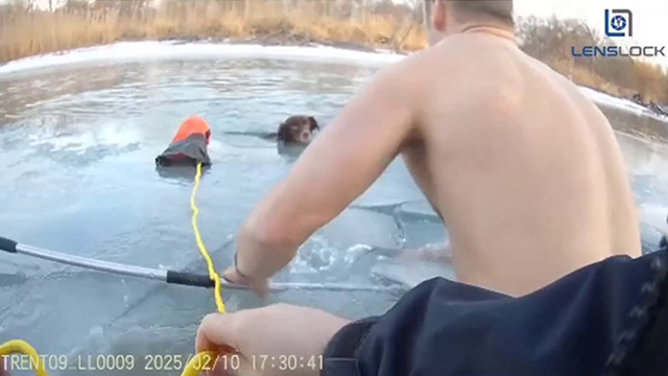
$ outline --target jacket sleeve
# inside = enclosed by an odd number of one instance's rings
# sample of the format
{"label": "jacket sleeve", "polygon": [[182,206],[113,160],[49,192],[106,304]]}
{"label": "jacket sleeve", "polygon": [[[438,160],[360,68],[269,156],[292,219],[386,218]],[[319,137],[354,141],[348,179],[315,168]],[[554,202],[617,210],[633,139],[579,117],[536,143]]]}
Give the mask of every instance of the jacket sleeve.
{"label": "jacket sleeve", "polygon": [[[635,259],[619,256],[583,268],[534,293],[518,298],[513,298],[487,290],[439,278],[427,281],[410,291],[385,315],[352,323],[336,334],[325,350],[323,376],[434,376],[463,375],[469,376],[526,375],[556,376],[569,375],[633,374],[643,364],[643,375],[665,374],[668,360],[668,335],[665,331],[668,312],[658,313],[666,310],[668,251],[664,250]],[[656,359],[649,366],[646,359]]]}
{"label": "jacket sleeve", "polygon": [[359,362],[356,356],[357,350],[369,331],[378,321],[378,317],[372,317],[349,324],[336,333],[329,343],[323,355],[324,359],[324,367],[321,376],[336,376],[340,375],[353,376],[359,376]]}
{"label": "jacket sleeve", "polygon": [[432,301],[440,288],[455,289],[452,296],[459,296],[462,301],[483,301],[508,298],[502,295],[471,286],[459,284],[438,278],[423,283],[410,291],[384,316],[364,319],[350,324],[340,330],[329,343],[324,354],[324,369],[321,376],[343,376],[380,375],[384,376],[409,375],[402,370],[413,368],[413,363],[419,361],[419,354],[430,329],[428,320],[437,319],[438,314]]}

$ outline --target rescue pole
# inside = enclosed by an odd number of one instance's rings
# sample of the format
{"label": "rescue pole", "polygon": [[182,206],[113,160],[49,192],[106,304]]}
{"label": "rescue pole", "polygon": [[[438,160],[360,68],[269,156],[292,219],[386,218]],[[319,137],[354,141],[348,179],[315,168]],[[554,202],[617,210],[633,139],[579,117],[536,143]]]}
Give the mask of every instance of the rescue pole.
{"label": "rescue pole", "polygon": [[[23,244],[7,238],[0,237],[0,250],[13,254],[18,254],[97,271],[164,282],[170,284],[210,288],[214,288],[214,283],[208,275],[164,269],[158,269],[112,262],[62,253]],[[363,286],[340,284],[294,283],[277,283],[270,283],[270,291],[301,290],[353,291],[380,292],[386,292],[401,289],[391,287]],[[223,280],[223,285],[226,289],[237,290],[249,290],[250,286],[231,283]]]}

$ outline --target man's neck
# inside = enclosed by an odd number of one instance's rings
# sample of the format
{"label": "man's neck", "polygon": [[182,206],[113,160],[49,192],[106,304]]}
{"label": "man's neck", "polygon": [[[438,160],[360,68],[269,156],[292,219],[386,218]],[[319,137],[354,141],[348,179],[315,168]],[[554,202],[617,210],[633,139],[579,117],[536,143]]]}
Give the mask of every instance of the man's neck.
{"label": "man's neck", "polygon": [[495,36],[514,42],[516,42],[515,34],[513,30],[507,27],[493,25],[487,24],[476,24],[468,23],[470,24],[465,24],[455,27],[453,31],[449,35],[460,34],[472,34],[477,33]]}

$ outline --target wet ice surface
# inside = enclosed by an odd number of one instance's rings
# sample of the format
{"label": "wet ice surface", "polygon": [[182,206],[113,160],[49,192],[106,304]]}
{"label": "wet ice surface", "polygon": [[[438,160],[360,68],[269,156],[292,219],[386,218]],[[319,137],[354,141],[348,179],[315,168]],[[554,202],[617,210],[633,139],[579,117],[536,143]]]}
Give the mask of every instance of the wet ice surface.
{"label": "wet ice surface", "polygon": [[[60,67],[21,74],[15,78],[0,77],[0,234],[24,243],[73,254],[136,265],[206,272],[205,264],[195,246],[190,225],[189,197],[194,179],[191,170],[161,176],[154,168],[153,158],[164,150],[180,123],[193,113],[203,116],[212,125],[213,141],[209,149],[214,166],[205,172],[199,192],[201,232],[220,270],[229,264],[234,250],[234,234],[256,202],[288,172],[298,153],[279,154],[276,144],[256,135],[275,131],[278,123],[291,114],[313,114],[325,125],[355,92],[378,70],[377,66],[306,61],[226,59],[220,58],[192,61],[148,61],[101,66]],[[0,339],[25,338],[43,354],[67,355],[74,363],[80,355],[135,354],[140,365],[149,354],[191,354],[198,320],[216,308],[210,291],[97,273],[19,256],[0,255]],[[307,242],[289,268],[276,277],[276,281],[387,285],[397,280],[411,285],[435,275],[454,276],[439,248],[447,239],[440,220],[428,205],[399,158],[359,200]],[[618,134],[630,168],[648,246],[654,244],[659,229],[664,230],[668,188],[668,148]],[[268,301],[261,301],[248,292],[225,292],[230,311],[281,301],[323,308],[352,319],[383,313],[397,298],[395,294],[286,291],[272,295]],[[132,374],[156,373],[137,367]],[[414,256],[413,249],[422,249],[423,258]],[[73,371],[54,371],[53,375],[78,373]]]}
{"label": "wet ice surface", "polygon": [[617,137],[630,172],[632,184],[635,195],[641,223],[641,234],[644,248],[655,248],[663,234],[668,232],[667,218],[668,210],[668,146],[664,144],[652,143],[634,137],[618,133]]}
{"label": "wet ice surface", "polygon": [[[288,172],[299,152],[279,153],[276,143],[256,135],[274,131],[286,116],[302,113],[313,114],[325,125],[378,67],[266,60],[184,61],[130,63],[113,66],[44,70],[14,79],[3,78],[0,93],[0,195],[3,205],[0,217],[1,234],[35,246],[78,255],[141,266],[191,270],[206,273],[205,264],[196,248],[191,230],[189,198],[193,182],[192,170],[160,175],[155,169],[153,160],[167,145],[181,122],[191,114],[199,114],[211,123],[213,140],[209,150],[214,165],[205,172],[198,196],[201,232],[219,268],[229,265],[233,253],[235,232],[260,198]],[[216,309],[210,291],[102,274],[24,257],[4,255],[0,255],[0,339],[24,338],[45,354],[66,354],[75,360],[79,354],[140,354],[193,352],[194,331],[202,316]],[[444,230],[399,159],[363,197],[305,244],[294,263],[275,279],[279,281],[373,285],[390,285],[393,280],[382,272],[384,263],[396,273],[407,273],[393,264],[391,251],[445,240]],[[230,311],[279,301],[321,307],[353,319],[384,312],[397,298],[396,294],[287,291],[273,295],[264,303],[247,292],[225,292]]]}

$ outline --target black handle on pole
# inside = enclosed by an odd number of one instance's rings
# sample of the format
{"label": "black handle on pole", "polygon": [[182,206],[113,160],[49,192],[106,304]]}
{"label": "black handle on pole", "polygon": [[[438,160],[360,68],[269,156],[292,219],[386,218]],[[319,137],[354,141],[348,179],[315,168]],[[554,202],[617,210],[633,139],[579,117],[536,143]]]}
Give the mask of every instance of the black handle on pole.
{"label": "black handle on pole", "polygon": [[167,273],[167,283],[201,287],[210,288],[214,287],[215,283],[208,275],[203,275],[185,272],[180,272],[168,270]]}
{"label": "black handle on pole", "polygon": [[11,253],[15,253],[17,252],[17,248],[16,248],[18,244],[16,241],[6,238],[2,237],[0,237],[0,250],[2,250]]}

